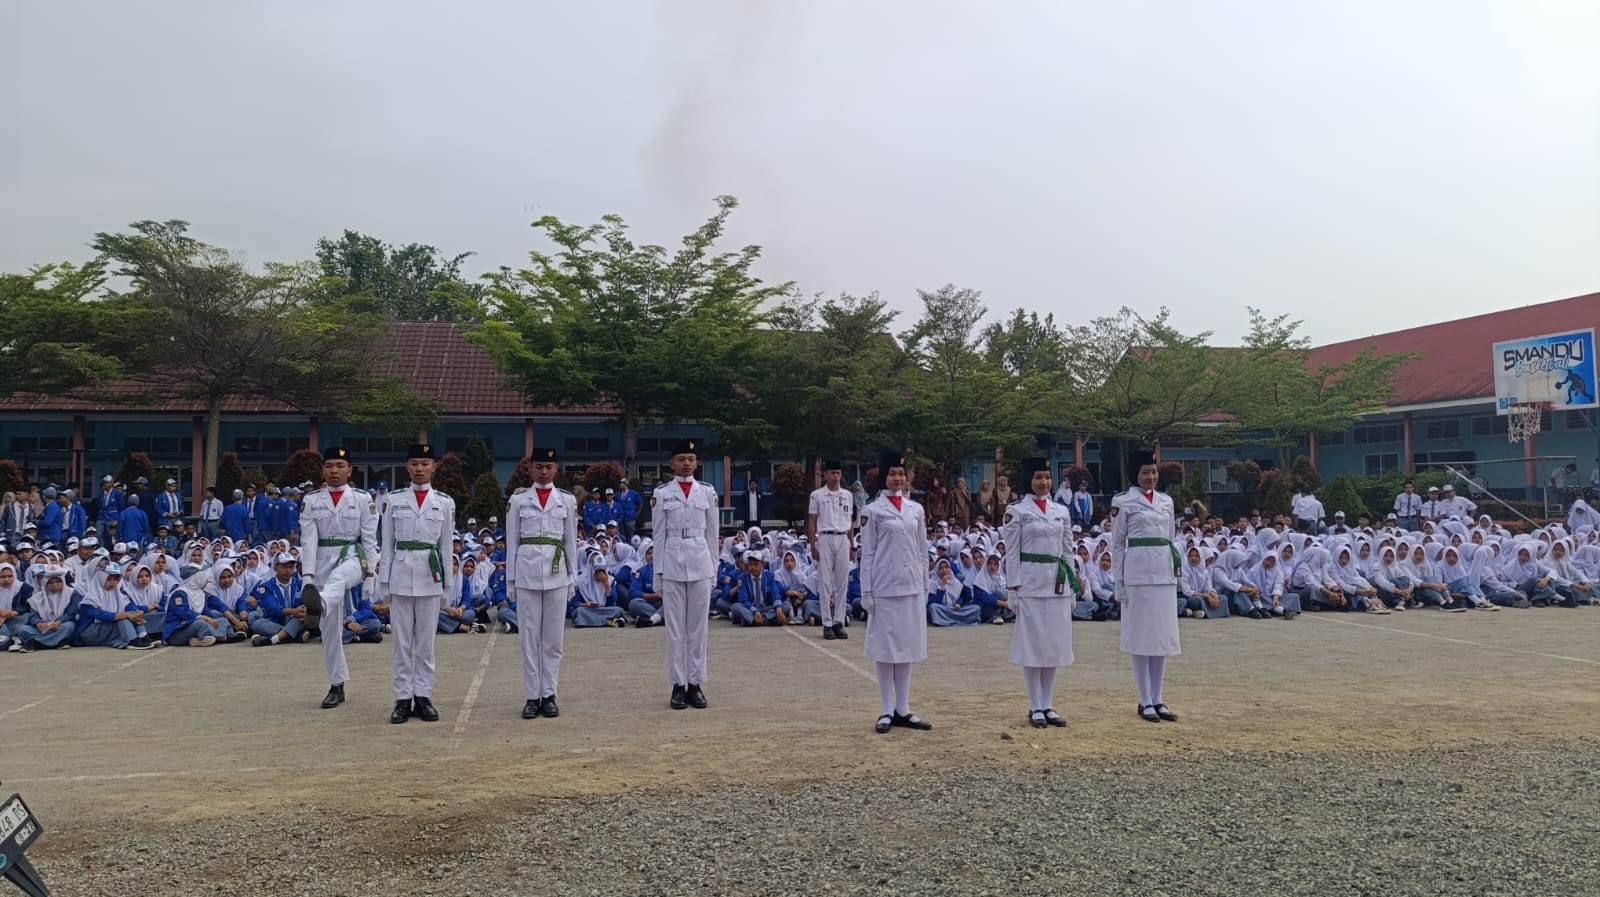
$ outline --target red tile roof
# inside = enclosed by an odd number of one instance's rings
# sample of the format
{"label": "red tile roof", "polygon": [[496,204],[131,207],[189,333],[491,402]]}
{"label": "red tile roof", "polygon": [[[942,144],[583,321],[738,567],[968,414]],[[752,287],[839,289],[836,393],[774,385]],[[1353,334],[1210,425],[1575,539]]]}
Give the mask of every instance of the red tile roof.
{"label": "red tile roof", "polygon": [[1382,353],[1419,352],[1421,357],[1401,368],[1397,383],[1398,393],[1389,404],[1398,406],[1473,399],[1491,399],[1494,394],[1491,344],[1496,341],[1552,333],[1600,324],[1600,292],[1572,298],[1526,306],[1330,344],[1313,350],[1309,364],[1314,367],[1320,363],[1335,365],[1351,360],[1369,343]]}
{"label": "red tile roof", "polygon": [[[393,355],[383,366],[382,374],[403,376],[418,394],[436,400],[446,416],[501,416],[612,415],[614,410],[598,405],[561,407],[531,405],[514,387],[508,387],[485,351],[465,339],[461,326],[446,322],[398,321],[391,325],[383,351]],[[130,395],[137,391],[129,384],[113,383],[63,396],[18,395],[0,398],[0,412],[105,412],[204,413],[204,404],[186,398],[136,405],[111,401],[101,397],[113,394]],[[270,399],[234,398],[224,403],[225,414],[299,414],[298,409]]]}

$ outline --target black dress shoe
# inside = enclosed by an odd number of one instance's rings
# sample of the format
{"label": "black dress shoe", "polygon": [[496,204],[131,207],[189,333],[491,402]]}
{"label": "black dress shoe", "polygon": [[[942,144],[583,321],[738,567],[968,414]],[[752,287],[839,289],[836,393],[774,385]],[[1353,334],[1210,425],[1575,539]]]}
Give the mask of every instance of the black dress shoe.
{"label": "black dress shoe", "polygon": [[1148,722],[1157,723],[1161,721],[1161,718],[1156,711],[1153,705],[1141,705],[1138,706],[1138,714],[1140,718]]}
{"label": "black dress shoe", "polygon": [[890,731],[892,724],[892,717],[888,715],[878,717],[874,729],[877,734],[884,734]]}
{"label": "black dress shoe", "polygon": [[1053,727],[1065,727],[1068,725],[1066,720],[1057,713],[1052,708],[1047,708],[1044,712],[1046,724]]}
{"label": "black dress shoe", "polygon": [[840,622],[833,625],[832,630],[836,639],[843,640],[848,640],[849,637],[846,631],[846,627],[844,623]]}
{"label": "black dress shoe", "polygon": [[521,717],[526,720],[536,719],[539,715],[540,709],[540,701],[536,699],[531,699],[526,701],[521,713]]}
{"label": "black dress shoe", "polygon": [[440,716],[437,710],[432,704],[430,698],[418,696],[413,699],[415,715],[426,722],[434,722],[439,720]]}
{"label": "black dress shoe", "polygon": [[1036,728],[1044,728],[1048,726],[1042,711],[1033,711],[1029,713],[1028,721],[1030,726]]}
{"label": "black dress shoe", "polygon": [[554,718],[558,717],[560,712],[556,700],[556,696],[553,694],[540,700],[540,714],[547,718]]}
{"label": "black dress shoe", "polygon": [[708,706],[708,702],[699,684],[691,684],[687,687],[686,694],[686,698],[690,706],[696,709],[706,709]]}
{"label": "black dress shoe", "polygon": [[411,701],[407,700],[397,700],[389,718],[389,721],[394,724],[403,724],[410,718],[412,705]]}
{"label": "black dress shoe", "polygon": [[307,583],[302,587],[301,600],[307,610],[307,614],[303,622],[306,631],[320,629],[320,619],[324,610],[319,588],[315,584]]}
{"label": "black dress shoe", "polygon": [[685,709],[688,705],[685,685],[674,685],[672,691],[670,702],[671,709],[678,710]]}
{"label": "black dress shoe", "polygon": [[834,629],[831,627],[825,627],[822,631],[823,640],[835,640],[837,636]]}
{"label": "black dress shoe", "polygon": [[1154,706],[1153,709],[1160,719],[1167,721],[1177,721],[1179,717],[1166,706],[1163,702]]}
{"label": "black dress shoe", "polygon": [[931,723],[922,720],[912,713],[902,715],[897,713],[892,716],[891,721],[892,725],[911,729],[924,731],[933,729]]}
{"label": "black dress shoe", "polygon": [[345,701],[344,684],[333,685],[321,703],[321,709],[332,709]]}

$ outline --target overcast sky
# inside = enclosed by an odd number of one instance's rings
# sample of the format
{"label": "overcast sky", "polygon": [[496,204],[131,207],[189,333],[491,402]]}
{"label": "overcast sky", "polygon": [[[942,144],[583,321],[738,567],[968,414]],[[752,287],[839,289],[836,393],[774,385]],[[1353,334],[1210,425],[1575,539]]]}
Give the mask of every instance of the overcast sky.
{"label": "overcast sky", "polygon": [[478,254],[472,270],[520,264],[537,240],[528,223],[542,213],[582,222],[618,212],[646,242],[671,242],[707,217],[719,192],[740,197],[731,238],[764,245],[763,275],[813,291],[881,292],[911,323],[918,289],[950,283],[981,289],[994,317],[1020,305],[1077,321],[1128,305],[1146,314],[1168,304],[1181,327],[1238,339],[1248,305],[1299,316],[1319,343],[1600,290],[1600,2],[1544,0],[1228,0],[979,2],[767,0],[547,3],[526,0],[217,2],[213,0],[8,0],[0,11],[0,271],[86,256],[91,234],[144,218],[187,218],[198,236],[264,261],[310,257],[316,238],[349,229]]}

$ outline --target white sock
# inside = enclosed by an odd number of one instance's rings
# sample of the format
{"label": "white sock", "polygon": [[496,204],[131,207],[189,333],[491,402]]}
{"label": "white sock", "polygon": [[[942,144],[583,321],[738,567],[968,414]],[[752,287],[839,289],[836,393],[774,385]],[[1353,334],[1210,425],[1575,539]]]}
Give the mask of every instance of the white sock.
{"label": "white sock", "polygon": [[1131,655],[1134,672],[1140,696],[1140,705],[1145,706],[1155,703],[1150,699],[1149,673],[1147,659],[1144,655]]}
{"label": "white sock", "polygon": [[1040,709],[1053,709],[1053,695],[1058,668],[1054,667],[1039,668]]}
{"label": "white sock", "polygon": [[278,644],[283,640],[285,633],[281,630],[270,637],[271,644]]}
{"label": "white sock", "polygon": [[1039,685],[1039,667],[1024,666],[1023,671],[1028,694],[1030,712],[1042,709]]}
{"label": "white sock", "polygon": [[650,620],[653,625],[660,625],[663,621],[663,615],[658,612],[651,615]]}
{"label": "white sock", "polygon": [[877,662],[876,666],[883,716],[891,715],[894,710],[895,696],[895,664],[883,662]]}
{"label": "white sock", "polygon": [[1163,704],[1162,696],[1164,677],[1165,656],[1151,656],[1147,658],[1151,704]]}
{"label": "white sock", "polygon": [[911,672],[911,662],[894,664],[894,686],[896,705],[894,709],[903,716],[909,715],[909,684]]}

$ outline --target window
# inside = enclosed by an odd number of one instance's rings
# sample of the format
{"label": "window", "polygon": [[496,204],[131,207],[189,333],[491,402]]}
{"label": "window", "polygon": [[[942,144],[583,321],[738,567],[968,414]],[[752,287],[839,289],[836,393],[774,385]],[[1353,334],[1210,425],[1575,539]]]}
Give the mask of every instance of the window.
{"label": "window", "polygon": [[1354,444],[1365,444],[1395,442],[1401,441],[1403,437],[1403,431],[1400,424],[1371,424],[1354,427]]}
{"label": "window", "polygon": [[1491,437],[1496,435],[1505,436],[1508,432],[1507,417],[1502,415],[1484,415],[1471,418],[1471,434],[1475,437]]}
{"label": "window", "polygon": [[603,454],[609,452],[609,437],[567,437],[564,441],[564,451],[574,453]]}
{"label": "window", "polygon": [[639,437],[637,441],[637,453],[642,454],[667,454],[676,440],[668,438],[647,437]]}
{"label": "window", "polygon": [[1369,476],[1398,471],[1400,466],[1397,453],[1364,454],[1364,473]]}
{"label": "window", "polygon": [[[469,441],[471,437],[455,437],[446,439],[446,451],[456,453],[465,453]],[[483,437],[479,437],[492,456],[494,451],[494,440],[490,437]]]}
{"label": "window", "polygon": [[136,452],[143,452],[150,455],[163,455],[188,454],[192,452],[193,441],[191,437],[127,437],[124,441],[124,450],[129,453]]}
{"label": "window", "polygon": [[1460,437],[1460,422],[1458,418],[1426,420],[1425,424],[1425,434],[1427,439],[1455,439]]}
{"label": "window", "polygon": [[1341,446],[1345,444],[1346,440],[1346,433],[1343,431],[1318,434],[1319,446]]}
{"label": "window", "polygon": [[[364,453],[379,454],[397,451],[394,447],[396,441],[388,437],[349,437],[342,440],[341,446],[353,453]],[[308,445],[308,440],[299,440],[306,443]]]}
{"label": "window", "polygon": [[1564,413],[1564,429],[1568,432],[1586,432],[1590,430],[1590,415],[1597,413],[1593,411],[1569,410]]}
{"label": "window", "polygon": [[10,444],[12,452],[62,452],[70,450],[70,441],[68,437],[33,436],[11,437]]}

